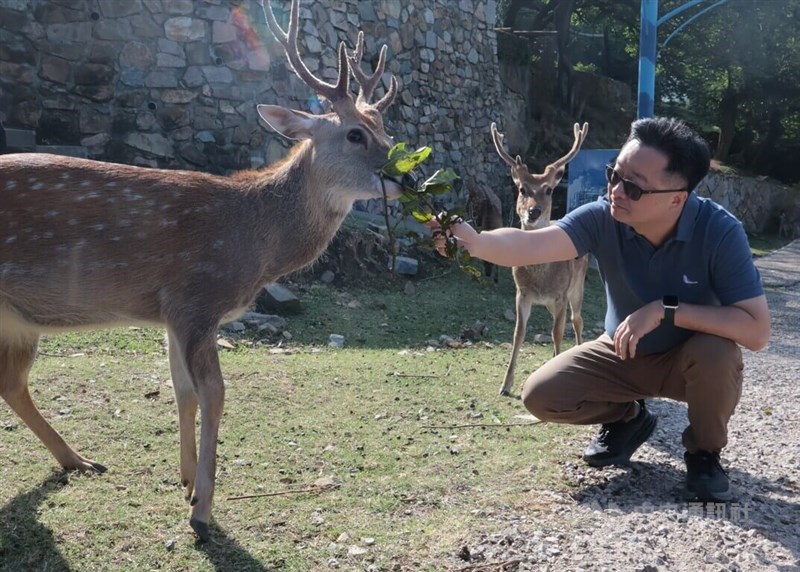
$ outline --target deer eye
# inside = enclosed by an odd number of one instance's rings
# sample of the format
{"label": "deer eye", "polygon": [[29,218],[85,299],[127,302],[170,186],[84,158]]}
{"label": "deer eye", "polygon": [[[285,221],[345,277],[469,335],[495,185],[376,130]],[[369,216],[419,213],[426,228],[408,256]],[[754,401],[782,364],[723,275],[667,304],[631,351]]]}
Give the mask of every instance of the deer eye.
{"label": "deer eye", "polygon": [[550,187],[545,187],[544,190],[546,195],[551,195],[553,189]]}
{"label": "deer eye", "polygon": [[364,135],[362,131],[358,129],[351,129],[347,134],[347,140],[352,143],[357,144],[364,144]]}

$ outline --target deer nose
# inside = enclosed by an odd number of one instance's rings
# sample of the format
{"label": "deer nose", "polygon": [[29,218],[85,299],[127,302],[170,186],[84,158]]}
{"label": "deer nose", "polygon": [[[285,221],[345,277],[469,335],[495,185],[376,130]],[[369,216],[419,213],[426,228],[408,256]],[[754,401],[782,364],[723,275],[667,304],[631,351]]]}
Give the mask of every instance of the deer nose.
{"label": "deer nose", "polygon": [[538,219],[541,214],[542,210],[539,206],[535,206],[528,209],[528,220],[530,221],[534,221]]}

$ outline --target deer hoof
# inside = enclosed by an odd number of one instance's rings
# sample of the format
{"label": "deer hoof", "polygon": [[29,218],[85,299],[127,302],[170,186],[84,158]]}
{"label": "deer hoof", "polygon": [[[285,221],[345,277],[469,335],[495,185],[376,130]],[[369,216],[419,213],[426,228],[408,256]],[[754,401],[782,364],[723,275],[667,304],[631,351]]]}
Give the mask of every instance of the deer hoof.
{"label": "deer hoof", "polygon": [[208,524],[192,517],[190,520],[190,525],[194,531],[197,536],[199,542],[204,543],[209,541],[210,537],[210,532]]}
{"label": "deer hoof", "polygon": [[90,464],[95,472],[99,474],[105,473],[109,469],[103,465],[99,463],[91,461],[90,460]]}
{"label": "deer hoof", "polygon": [[511,396],[510,391],[505,389],[501,389],[499,393],[499,395],[505,397],[509,397]]}
{"label": "deer hoof", "polygon": [[81,457],[77,460],[73,462],[69,462],[62,465],[65,471],[77,471],[81,473],[92,473],[101,474],[106,472],[107,468],[101,464]]}

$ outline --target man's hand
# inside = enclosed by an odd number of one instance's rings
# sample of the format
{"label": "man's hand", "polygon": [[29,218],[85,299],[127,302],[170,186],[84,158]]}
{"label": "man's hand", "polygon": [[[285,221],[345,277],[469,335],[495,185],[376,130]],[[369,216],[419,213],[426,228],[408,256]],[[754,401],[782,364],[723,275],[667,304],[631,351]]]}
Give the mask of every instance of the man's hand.
{"label": "man's hand", "polygon": [[[467,223],[461,222],[454,222],[448,227],[448,232],[457,242],[457,246],[464,248],[469,252],[470,246],[478,236],[477,231]],[[446,249],[446,237],[438,221],[434,218],[428,223],[433,239],[435,249],[443,256],[447,256]]]}
{"label": "man's hand", "polygon": [[635,357],[638,341],[657,327],[664,317],[664,309],[660,299],[651,302],[629,315],[617,328],[614,337],[615,352],[622,360]]}

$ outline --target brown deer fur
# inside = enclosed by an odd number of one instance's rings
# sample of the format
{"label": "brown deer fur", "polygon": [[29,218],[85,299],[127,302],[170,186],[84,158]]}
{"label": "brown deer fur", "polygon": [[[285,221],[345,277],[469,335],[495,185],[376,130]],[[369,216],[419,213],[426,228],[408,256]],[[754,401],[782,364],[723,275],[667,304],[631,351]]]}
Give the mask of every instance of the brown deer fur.
{"label": "brown deer fur", "polygon": [[[30,398],[27,381],[40,333],[134,323],[166,325],[169,336],[169,359],[179,416],[181,477],[192,506],[190,524],[202,541],[208,539],[213,496],[217,439],[225,393],[216,348],[216,327],[246,309],[263,286],[314,261],[325,249],[355,200],[382,197],[384,184],[390,199],[401,194],[399,183],[378,176],[392,142],[383,129],[381,114],[391,103],[398,87],[393,77],[387,95],[372,105],[368,101],[384,67],[385,46],[374,74],[367,76],[359,67],[364,48],[361,33],[354,54],[340,46],[339,82],[330,86],[310,74],[297,54],[298,0],[293,0],[288,34],[279,28],[269,8],[264,10],[273,33],[283,45],[294,70],[313,89],[331,101],[333,113],[317,116],[269,105],[258,106],[261,117],[282,135],[301,140],[284,160],[262,170],[244,172],[228,177],[193,172],[150,169],[42,154],[16,154],[0,156],[0,395],[48,448],[64,469],[103,472],[105,467],[76,453],[44,419]],[[349,74],[354,74],[361,90],[357,100],[348,91]],[[195,439],[195,418],[199,406],[201,416],[199,459]]]}
{"label": "brown deer fur", "polygon": [[[511,358],[500,391],[500,395],[510,395],[518,354],[525,337],[527,324],[533,304],[545,306],[553,318],[552,337],[555,355],[559,354],[565,328],[567,305],[571,308],[573,326],[577,344],[582,343],[583,321],[581,315],[585,277],[588,266],[588,255],[577,259],[530,266],[514,267],[512,271],[516,287],[516,320]],[[565,166],[577,153],[588,132],[588,123],[581,128],[575,123],[574,130],[575,140],[572,149],[562,158],[547,166],[542,174],[531,174],[519,155],[513,160],[503,146],[503,136],[492,123],[491,130],[496,150],[500,157],[509,165],[516,190],[515,207],[523,230],[531,230],[550,225],[553,192],[563,176]]]}
{"label": "brown deer fur", "polygon": [[[492,230],[503,226],[502,213],[502,205],[500,199],[491,189],[473,184],[468,182],[467,187],[468,194],[467,209],[477,228],[482,231]],[[498,266],[484,261],[484,272],[486,276],[491,276],[495,283],[498,281]]]}

